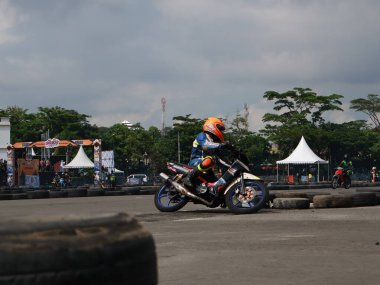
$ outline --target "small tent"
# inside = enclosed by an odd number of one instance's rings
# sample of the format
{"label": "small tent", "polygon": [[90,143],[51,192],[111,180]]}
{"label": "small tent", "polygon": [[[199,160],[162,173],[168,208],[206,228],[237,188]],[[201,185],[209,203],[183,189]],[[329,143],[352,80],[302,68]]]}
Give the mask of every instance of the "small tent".
{"label": "small tent", "polygon": [[82,145],[81,145],[78,151],[78,152],[74,158],[71,162],[64,166],[64,168],[94,168],[94,164],[88,157],[84,151]]}
{"label": "small tent", "polygon": [[[288,176],[289,174],[289,165],[292,164],[317,164],[318,166],[318,180],[317,180],[319,183],[319,165],[322,164],[328,164],[329,162],[325,160],[322,159],[318,156],[311,150],[303,136],[302,137],[299,143],[292,153],[285,159],[283,160],[277,161],[276,164],[287,164],[288,166]],[[277,168],[277,182],[278,180],[278,166]]]}

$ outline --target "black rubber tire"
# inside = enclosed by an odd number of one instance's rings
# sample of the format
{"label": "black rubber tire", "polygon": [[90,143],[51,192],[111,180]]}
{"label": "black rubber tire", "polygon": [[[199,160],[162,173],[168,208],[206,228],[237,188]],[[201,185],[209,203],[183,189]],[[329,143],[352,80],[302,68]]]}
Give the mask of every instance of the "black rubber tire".
{"label": "black rubber tire", "polygon": [[347,177],[345,183],[344,182],[344,187],[345,189],[349,189],[351,186],[351,178],[349,177]]}
{"label": "black rubber tire", "polygon": [[333,185],[331,185],[333,189],[335,189],[339,186],[338,183],[338,178],[337,177],[333,177],[332,184]]}
{"label": "black rubber tire", "polygon": [[133,195],[140,194],[140,188],[142,187],[134,187],[128,186],[130,187],[124,187],[124,189],[128,195]]}
{"label": "black rubber tire", "polygon": [[361,192],[371,193],[375,193],[376,195],[376,205],[379,205],[380,203],[380,189],[376,189],[366,188],[368,189],[364,188],[362,189],[358,188],[360,189],[356,189],[356,192],[362,193]]}
{"label": "black rubber tire", "polygon": [[313,198],[316,196],[323,195],[330,195],[330,193],[324,192],[314,192],[310,191],[312,192],[307,192],[306,194],[311,203],[313,202]]}
{"label": "black rubber tire", "polygon": [[277,198],[308,198],[308,197],[306,193],[302,193],[293,191],[288,191],[284,192],[278,192],[274,194],[274,197]]}
{"label": "black rubber tire", "polygon": [[91,189],[87,190],[87,196],[90,197],[99,196],[103,196],[106,194],[103,192],[106,192],[102,189]]}
{"label": "black rubber tire", "polygon": [[45,190],[30,190],[26,192],[28,196],[28,198],[33,199],[40,199],[49,198],[49,191]]}
{"label": "black rubber tire", "polygon": [[307,198],[275,198],[273,202],[273,208],[276,209],[309,209],[310,207],[310,200]]}
{"label": "black rubber tire", "polygon": [[[260,209],[265,208],[269,199],[269,192],[265,185],[259,181],[246,179],[248,180],[244,180],[246,185],[250,184],[254,189],[263,195],[258,195],[253,198],[259,197],[259,200],[254,202],[252,206],[250,205],[247,207],[238,207],[235,202],[239,201],[238,196],[235,192],[238,187],[240,187],[240,182],[231,187],[225,195],[225,199],[227,207],[232,213],[239,214],[249,214],[258,212]],[[249,204],[252,202],[253,201],[249,201]],[[241,203],[242,206],[245,203]]]}
{"label": "black rubber tire", "polygon": [[1,194],[0,195],[0,200],[12,200],[13,198],[13,194],[7,193],[3,193]]}
{"label": "black rubber tire", "polygon": [[117,196],[126,195],[127,193],[126,191],[122,190],[106,190],[105,192],[104,190],[104,195],[107,196]]}
{"label": "black rubber tire", "polygon": [[[188,203],[189,199],[185,196],[183,196],[178,193],[177,194],[175,190],[170,191],[170,190],[172,186],[168,184],[164,184],[160,189],[160,190],[155,193],[154,198],[154,202],[155,206],[159,211],[164,212],[174,212],[179,210],[185,206]],[[161,199],[164,195],[170,196],[172,199],[178,198],[179,202],[178,203],[174,203],[171,205],[163,205]],[[174,193],[172,194],[169,193]]]}
{"label": "black rubber tire", "polygon": [[0,284],[14,285],[19,284],[49,285],[86,284],[96,285],[101,284],[139,284],[143,285],[158,284],[157,259],[153,237],[137,220],[125,214],[117,214],[94,218],[48,222],[19,223],[0,227]]}
{"label": "black rubber tire", "polygon": [[376,193],[380,194],[380,189],[369,188],[365,188],[365,187],[363,188],[358,188],[357,187],[356,192],[365,192],[372,193]]}
{"label": "black rubber tire", "polygon": [[87,188],[75,188],[77,189],[73,188],[75,189],[69,189],[67,190],[68,194],[68,197],[87,197]]}
{"label": "black rubber tire", "polygon": [[360,193],[356,193],[352,194],[352,200],[353,206],[357,207],[372,206],[376,205],[377,203],[376,193],[370,193],[362,192]]}
{"label": "black rubber tire", "polygon": [[313,204],[314,208],[339,208],[352,207],[352,195],[350,194],[335,194],[331,195],[319,195],[314,197],[313,200]]}
{"label": "black rubber tire", "polygon": [[50,190],[49,193],[49,197],[52,198],[64,198],[68,197],[68,191],[66,190]]}
{"label": "black rubber tire", "polygon": [[14,193],[16,194],[12,194],[12,200],[27,199],[28,199],[28,194],[26,193]]}

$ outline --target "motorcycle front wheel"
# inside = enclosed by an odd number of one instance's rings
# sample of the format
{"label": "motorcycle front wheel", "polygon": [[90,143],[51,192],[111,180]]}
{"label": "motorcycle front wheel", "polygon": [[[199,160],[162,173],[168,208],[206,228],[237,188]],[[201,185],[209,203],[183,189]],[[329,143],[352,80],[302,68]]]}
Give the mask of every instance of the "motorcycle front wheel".
{"label": "motorcycle front wheel", "polygon": [[338,177],[333,177],[332,184],[332,188],[335,189],[337,188],[339,183],[338,182]]}
{"label": "motorcycle front wheel", "polygon": [[179,210],[185,206],[187,204],[188,200],[187,196],[182,195],[176,191],[174,187],[168,183],[162,186],[155,194],[154,198],[154,202],[157,209],[162,212],[174,212]]}
{"label": "motorcycle front wheel", "polygon": [[269,191],[261,182],[253,180],[244,180],[245,194],[240,194],[241,183],[237,183],[230,188],[226,194],[225,198],[226,204],[230,211],[237,214],[245,214],[254,213],[265,207],[265,206],[269,199]]}

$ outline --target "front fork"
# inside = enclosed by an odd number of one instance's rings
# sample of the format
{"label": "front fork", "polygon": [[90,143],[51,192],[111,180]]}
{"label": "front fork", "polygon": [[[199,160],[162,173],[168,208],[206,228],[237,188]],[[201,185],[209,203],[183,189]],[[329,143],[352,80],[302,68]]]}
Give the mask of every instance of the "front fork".
{"label": "front fork", "polygon": [[245,188],[244,175],[243,171],[240,175],[241,186],[238,193],[242,195],[244,195],[246,193]]}

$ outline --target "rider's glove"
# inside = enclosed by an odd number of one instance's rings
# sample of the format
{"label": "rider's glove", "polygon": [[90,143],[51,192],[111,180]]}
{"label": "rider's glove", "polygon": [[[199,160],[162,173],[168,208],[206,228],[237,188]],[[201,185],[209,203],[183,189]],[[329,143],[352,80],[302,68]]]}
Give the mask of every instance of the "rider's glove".
{"label": "rider's glove", "polygon": [[219,147],[221,149],[229,150],[233,149],[233,145],[231,143],[226,141],[226,142],[221,143]]}

